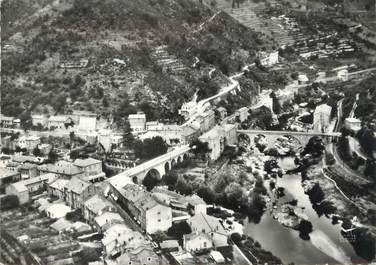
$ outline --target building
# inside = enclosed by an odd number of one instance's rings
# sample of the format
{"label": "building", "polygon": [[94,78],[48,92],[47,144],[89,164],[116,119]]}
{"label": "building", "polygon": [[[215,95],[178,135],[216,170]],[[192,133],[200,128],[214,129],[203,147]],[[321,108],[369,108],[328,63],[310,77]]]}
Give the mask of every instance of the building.
{"label": "building", "polygon": [[215,124],[215,112],[212,110],[208,110],[210,111],[207,111],[202,114],[198,115],[197,119],[195,120],[199,120],[200,127],[200,131],[205,132],[211,129]]}
{"label": "building", "polygon": [[239,120],[241,122],[245,122],[243,121],[247,120],[249,114],[248,110],[249,111],[247,107],[243,107],[235,111],[235,115]]}
{"label": "building", "polygon": [[222,126],[216,126],[212,129],[199,137],[199,141],[208,143],[208,146],[211,151],[210,152],[209,156],[211,160],[216,160],[220,157],[223,152],[226,145],[233,145],[237,142],[236,127],[235,125],[231,124],[226,124]]}
{"label": "building", "polygon": [[354,118],[346,118],[345,121],[345,126],[349,129],[353,130],[354,131],[359,131],[361,128],[361,123],[362,123],[360,119]]}
{"label": "building", "polygon": [[279,61],[279,52],[277,51],[269,53],[269,54],[265,52],[261,52],[259,53],[259,57],[261,65],[266,67],[270,67],[278,63]]}
{"label": "building", "polygon": [[10,128],[14,126],[14,117],[9,117],[2,115],[0,115],[0,123],[1,127],[8,128]]}
{"label": "building", "polygon": [[84,159],[76,159],[73,164],[75,166],[81,171],[84,172],[82,178],[86,180],[86,181],[95,182],[100,181],[105,179],[105,174],[102,170],[102,161],[91,158],[88,158]]}
{"label": "building", "polygon": [[64,190],[65,196],[65,200],[69,206],[75,209],[81,209],[83,205],[84,202],[90,197],[101,192],[101,188],[96,186],[93,184],[89,182],[83,180],[77,177],[73,177],[66,185]]}
{"label": "building", "polygon": [[105,211],[115,211],[115,209],[112,203],[103,197],[97,194],[95,194],[95,195],[86,200],[83,204],[83,215],[85,219],[86,220],[93,225],[94,221],[94,217],[95,218],[100,215]]}
{"label": "building", "polygon": [[19,173],[20,172],[22,180],[23,179],[33,178],[39,175],[39,173],[37,167],[39,167],[35,164],[29,163],[23,163],[25,164],[21,164],[18,168]]}
{"label": "building", "polygon": [[138,114],[131,114],[128,116],[128,120],[131,128],[134,133],[141,133],[145,131],[146,127],[146,117],[145,113],[141,112],[136,113]]}
{"label": "building", "polygon": [[34,150],[34,148],[38,146],[41,142],[40,137],[36,136],[23,136],[18,139],[18,146],[23,149],[24,148],[28,150],[29,152]]}
{"label": "building", "polygon": [[[144,246],[148,244],[148,243],[142,234],[136,231],[132,230],[124,224],[114,224],[108,228],[104,233],[103,237],[102,242],[106,256],[113,257],[126,250],[128,252],[136,249],[140,246]],[[130,263],[125,263],[128,264]]]}
{"label": "building", "polygon": [[66,116],[51,116],[48,120],[47,124],[49,129],[63,129],[67,127],[65,126],[71,125],[73,124],[73,120],[70,118]]}
{"label": "building", "polygon": [[112,150],[112,148],[116,148],[120,146],[122,144],[123,140],[123,136],[121,135],[117,135],[110,132],[101,132],[98,136],[97,138],[99,143],[102,145],[106,152],[108,152]]}
{"label": "building", "polygon": [[172,225],[172,212],[171,208],[159,202],[148,192],[140,186],[132,184],[127,184],[121,191],[122,198],[121,199],[123,203],[134,217],[140,225],[147,233],[151,234],[159,230],[164,231],[168,230]]}
{"label": "building", "polygon": [[65,196],[64,190],[67,185],[69,181],[69,180],[61,178],[57,178],[47,183],[47,191],[49,196],[52,197],[56,197],[60,199],[64,200]]}
{"label": "building", "polygon": [[106,211],[99,215],[94,218],[93,224],[96,229],[99,233],[104,233],[107,229],[108,228],[114,224],[119,224],[124,223],[124,220],[123,219],[118,213],[114,212],[108,212]]}
{"label": "building", "polygon": [[199,240],[192,235],[193,234],[202,234],[208,236],[211,240],[213,248],[222,247],[228,245],[227,241],[228,241],[227,233],[218,218],[201,213],[195,215],[188,220],[188,223],[192,231],[191,237],[187,237],[187,241],[188,245],[186,245],[192,249],[194,249],[202,243],[202,247],[204,245],[203,243],[207,241],[204,236]]}
{"label": "building", "polygon": [[0,166],[0,186],[2,187],[11,183],[19,181],[21,178],[21,176],[19,172],[14,170],[10,170],[6,168],[1,168]]}
{"label": "building", "polygon": [[184,144],[188,144],[190,143],[199,137],[200,133],[199,127],[197,127],[192,124],[187,124],[183,126],[181,126],[182,130],[182,143]]}
{"label": "building", "polygon": [[52,174],[45,174],[43,175],[14,183],[13,183],[6,187],[6,194],[12,194],[17,196],[19,200],[20,204],[22,204],[27,203],[30,199],[31,196],[38,194],[46,190],[47,183],[56,178],[56,175]]}
{"label": "building", "polygon": [[73,210],[68,206],[62,203],[56,203],[58,204],[53,204],[46,208],[46,212],[47,216],[53,219],[56,219],[61,218],[67,216],[65,215]]}
{"label": "building", "polygon": [[161,249],[162,250],[166,251],[171,252],[179,251],[179,244],[177,240],[167,240],[163,241],[159,244]]}
{"label": "building", "polygon": [[70,115],[73,120],[76,123],[74,124],[78,124],[78,129],[82,131],[95,131],[97,126],[97,115],[94,113],[83,111],[76,111],[71,115]]}
{"label": "building", "polygon": [[41,126],[42,128],[46,127],[48,122],[48,118],[46,116],[42,115],[33,115],[31,116],[32,118],[32,124],[35,126]]}
{"label": "building", "polygon": [[314,130],[318,132],[326,132],[327,129],[330,123],[331,112],[332,108],[326,104],[320,104],[322,105],[317,106],[314,112],[314,116],[313,125]]}
{"label": "building", "polygon": [[186,251],[191,252],[196,252],[198,251],[211,249],[213,248],[213,244],[212,240],[210,236],[204,233],[201,233],[197,232],[195,233],[187,234],[183,235],[183,247]]}
{"label": "building", "polygon": [[183,104],[181,108],[179,110],[179,114],[185,118],[187,120],[194,115],[197,111],[197,94],[196,92],[192,100],[188,102],[184,103]]}
{"label": "building", "polygon": [[146,246],[142,245],[131,251],[125,253],[118,257],[117,260],[118,264],[122,264],[141,265],[150,265],[161,264],[161,263],[158,256],[149,245]]}
{"label": "building", "polygon": [[227,111],[224,107],[220,106],[222,107],[218,107],[217,110],[218,114],[220,118],[220,119],[224,119],[227,115]]}
{"label": "building", "polygon": [[348,81],[349,78],[348,71],[347,69],[345,69],[337,71],[337,76],[339,80],[344,81],[342,82]]}
{"label": "building", "polygon": [[159,136],[163,138],[167,143],[172,145],[180,143],[183,141],[182,136],[182,127],[178,125],[174,124],[172,124],[168,125],[154,121],[152,122],[147,122],[146,125],[146,130],[147,132],[140,137],[143,141],[143,139],[152,138],[156,136]]}
{"label": "building", "polygon": [[207,212],[207,205],[204,200],[197,195],[195,194],[189,196],[185,196],[185,199],[192,208],[193,206],[194,212],[194,214],[199,214],[201,213],[206,214]]}
{"label": "building", "polygon": [[40,174],[49,173],[53,173],[60,177],[68,179],[70,179],[73,177],[85,176],[85,172],[83,171],[78,167],[69,162],[63,161],[58,161],[57,163],[53,164],[46,164],[38,166],[38,171],[39,169]]}

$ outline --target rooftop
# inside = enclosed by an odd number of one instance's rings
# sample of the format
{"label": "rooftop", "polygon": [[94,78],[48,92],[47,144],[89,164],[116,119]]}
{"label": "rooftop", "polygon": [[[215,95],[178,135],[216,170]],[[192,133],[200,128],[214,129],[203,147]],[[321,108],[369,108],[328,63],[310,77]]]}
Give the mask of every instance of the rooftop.
{"label": "rooftop", "polygon": [[78,167],[70,163],[59,163],[55,164],[50,164],[42,165],[38,167],[39,170],[53,173],[71,176],[74,176],[82,173],[82,170]]}
{"label": "rooftop", "polygon": [[1,168],[0,166],[0,179],[7,178],[7,177],[11,177],[19,175],[20,173],[16,171],[12,171],[8,169],[4,168]]}
{"label": "rooftop", "polygon": [[67,185],[69,181],[70,180],[63,179],[57,178],[59,179],[54,180],[50,182],[49,181],[49,186],[52,188],[62,191],[64,190],[64,189]]}
{"label": "rooftop", "polygon": [[74,161],[74,165],[80,167],[85,167],[96,164],[101,163],[102,161],[95,159],[91,158],[87,158],[85,159],[77,159]]}
{"label": "rooftop", "polygon": [[218,218],[201,213],[199,213],[189,219],[189,223],[190,223],[192,227],[199,227],[201,232],[201,230],[205,230],[205,233],[211,232],[215,232],[223,234],[227,234],[226,233],[221,223],[220,223]]}
{"label": "rooftop", "polygon": [[85,189],[91,185],[91,183],[87,182],[84,181],[77,177],[74,177],[67,183],[66,188],[67,190],[77,194],[81,194]]}
{"label": "rooftop", "polygon": [[114,223],[121,223],[124,221],[122,217],[117,213],[113,212],[105,212],[100,215],[94,218],[96,224],[101,227],[109,223],[113,224]]}
{"label": "rooftop", "polygon": [[112,203],[106,199],[96,194],[89,199],[85,201],[84,206],[92,212],[96,214],[98,214],[102,211],[108,207],[113,207]]}

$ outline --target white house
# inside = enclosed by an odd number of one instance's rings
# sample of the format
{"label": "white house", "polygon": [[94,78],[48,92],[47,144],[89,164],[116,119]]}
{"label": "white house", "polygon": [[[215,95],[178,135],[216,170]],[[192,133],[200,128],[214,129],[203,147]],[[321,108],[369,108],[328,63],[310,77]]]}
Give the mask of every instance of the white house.
{"label": "white house", "polygon": [[105,174],[102,170],[102,161],[91,158],[87,158],[85,159],[76,159],[73,164],[75,166],[80,170],[84,172],[84,174],[83,178],[87,181],[95,182],[97,181],[104,180],[105,178]]}
{"label": "white house", "polygon": [[[192,231],[191,236],[188,236],[184,239],[185,247],[195,251],[204,248],[214,248],[226,246],[228,245],[228,237],[226,232],[224,228],[220,222],[218,218],[201,213],[193,216],[187,221]],[[208,243],[208,237],[211,241],[211,244]],[[196,236],[198,235],[203,235],[200,237]]]}
{"label": "white house", "polygon": [[207,249],[212,249],[213,247],[213,243],[211,238],[209,235],[202,233],[194,232],[196,233],[187,234],[183,235],[183,246],[186,251],[190,252],[194,252]]}
{"label": "white house", "polygon": [[327,129],[330,123],[331,112],[332,108],[329,105],[325,104],[321,104],[315,108],[314,115],[313,127],[315,131],[320,132],[325,132]]}
{"label": "white house", "polygon": [[128,116],[128,120],[131,128],[134,133],[140,133],[145,131],[146,127],[146,117],[145,113],[141,112],[136,113],[138,114],[131,114]]}
{"label": "white house", "polygon": [[42,115],[32,115],[32,123],[34,126],[38,126],[39,124],[43,127],[45,127],[47,124],[48,118],[46,116]]}

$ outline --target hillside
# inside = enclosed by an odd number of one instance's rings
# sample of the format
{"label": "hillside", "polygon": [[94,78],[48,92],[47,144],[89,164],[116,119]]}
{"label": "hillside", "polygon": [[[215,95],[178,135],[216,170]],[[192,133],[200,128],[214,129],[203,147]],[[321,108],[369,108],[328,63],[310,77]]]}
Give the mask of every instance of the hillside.
{"label": "hillside", "polygon": [[[138,110],[146,111],[149,119],[169,119],[175,116],[178,109],[184,101],[189,100],[197,90],[201,90],[201,95],[207,96],[212,94],[228,81],[225,75],[238,71],[245,63],[253,61],[256,51],[263,47],[263,41],[260,35],[239,24],[223,12],[215,14],[207,7],[194,0],[57,0],[53,1],[39,0],[32,10],[25,11],[17,17],[10,16],[15,3],[11,0],[4,0],[2,8],[2,24],[12,25],[3,33],[2,111],[5,115],[19,116],[23,111],[48,114],[65,113],[77,109],[94,111],[106,118],[114,116],[117,120]],[[28,6],[23,0],[16,0],[26,10]],[[209,75],[213,68],[218,70]]]}

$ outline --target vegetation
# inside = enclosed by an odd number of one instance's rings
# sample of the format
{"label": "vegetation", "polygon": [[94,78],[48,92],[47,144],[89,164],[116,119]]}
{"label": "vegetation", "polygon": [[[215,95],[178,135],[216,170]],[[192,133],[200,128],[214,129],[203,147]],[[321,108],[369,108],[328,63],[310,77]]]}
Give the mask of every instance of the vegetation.
{"label": "vegetation", "polygon": [[162,137],[158,136],[155,137],[146,139],[144,141],[138,140],[135,141],[133,145],[136,157],[142,159],[151,159],[166,153],[168,148],[167,144],[166,143]]}

